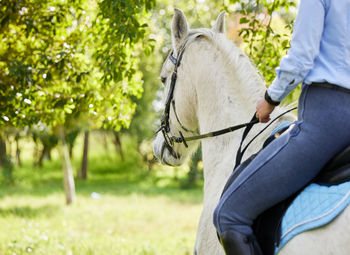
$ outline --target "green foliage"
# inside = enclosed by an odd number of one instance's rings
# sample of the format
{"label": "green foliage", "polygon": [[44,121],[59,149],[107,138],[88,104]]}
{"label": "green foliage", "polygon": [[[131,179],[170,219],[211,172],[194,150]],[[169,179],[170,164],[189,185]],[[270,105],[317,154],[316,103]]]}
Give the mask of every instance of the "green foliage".
{"label": "green foliage", "polygon": [[1,37],[0,50],[0,70],[1,74],[0,85],[0,107],[2,114],[0,121],[0,126],[12,126],[21,127],[41,122],[54,126],[60,123],[64,123],[66,115],[75,115],[79,113],[79,107],[85,106],[77,103],[82,92],[86,91],[83,85],[77,85],[89,72],[88,60],[85,55],[81,37],[86,26],[85,21],[84,11],[81,7],[82,1],[76,1],[69,5],[63,1],[10,1],[0,1],[0,8],[3,15],[0,24]]}
{"label": "green foliage", "polygon": [[158,55],[159,56],[146,56],[145,54],[141,54],[141,59],[138,68],[142,73],[144,83],[143,86],[143,92],[142,97],[136,100],[137,107],[136,108],[135,114],[132,120],[130,127],[127,132],[133,135],[140,145],[144,140],[149,140],[153,139],[154,133],[156,129],[157,121],[160,117],[155,110],[153,103],[156,97],[156,93],[160,88],[159,81],[157,78],[159,75],[159,70],[160,62],[162,58]]}
{"label": "green foliage", "polygon": [[279,0],[270,1],[266,0],[261,1],[257,0],[255,1],[249,1],[247,5],[244,1],[240,3],[240,13],[243,17],[239,20],[241,24],[246,24],[247,26],[241,29],[240,34],[246,44],[245,49],[248,55],[252,58],[264,77],[267,83],[271,83],[275,76],[275,69],[279,64],[281,57],[286,54],[286,52],[289,48],[289,44],[291,29],[291,24],[289,23],[285,24],[284,28],[279,27],[280,32],[273,28],[272,23],[273,18],[278,19],[278,22],[283,23],[284,21],[279,16],[275,15],[282,10],[288,11],[289,8],[295,6],[295,1]]}
{"label": "green foliage", "polygon": [[[288,13],[291,7],[295,7],[296,5],[295,0],[254,0],[246,1],[230,0],[230,3],[239,3],[239,12],[242,16],[240,19],[240,24],[243,25],[240,34],[245,44],[243,47],[246,52],[256,65],[268,84],[270,84],[274,79],[276,75],[275,70],[279,65],[281,59],[287,52],[290,47],[290,42],[293,18]],[[289,99],[293,99],[293,92],[289,97]],[[275,19],[275,24],[272,23]],[[294,93],[298,93],[296,90]]]}
{"label": "green foliage", "polygon": [[[131,4],[126,1],[103,1],[98,4],[94,1],[86,0],[67,1],[49,0],[42,0],[21,1],[0,1],[0,74],[0,110],[2,114],[0,118],[0,127],[14,126],[19,127],[41,125],[53,128],[63,125],[69,128],[73,126],[89,126],[93,128],[103,127],[117,129],[128,126],[136,107],[134,100],[141,95],[142,91],[141,75],[134,69],[135,59],[133,51],[135,45],[141,42],[148,46],[148,40],[142,41],[146,35],[146,19],[142,16],[156,3],[152,0],[135,1]],[[150,50],[151,46],[146,47]]]}
{"label": "green foliage", "polygon": [[[149,54],[153,49],[153,40],[147,37],[148,23],[147,13],[155,4],[155,0],[137,0],[133,2],[116,0],[104,0],[99,3],[99,12],[93,25],[94,29],[92,34],[95,40],[95,48],[94,57],[97,62],[97,67],[101,73],[102,89],[109,91],[105,96],[112,109],[118,108],[119,112],[119,116],[115,119],[107,119],[104,124],[104,128],[113,128],[118,130],[120,128],[115,128],[117,123],[121,122],[119,127],[128,127],[136,107],[135,101],[140,97],[143,91],[142,85],[143,85],[141,74],[137,69],[140,50],[136,49],[137,45],[142,45],[142,50]],[[111,89],[111,84],[120,84],[116,89]]]}
{"label": "green foliage", "polygon": [[135,0],[130,3],[129,1],[111,0],[104,0],[98,4],[100,9],[98,14],[98,18],[94,24],[97,33],[93,35],[101,37],[101,42],[95,54],[101,69],[104,71],[103,80],[106,83],[111,81],[118,82],[125,80],[129,82],[133,82],[133,77],[136,71],[134,67],[134,45],[139,42],[143,42],[144,50],[150,52],[152,49],[151,39],[144,39],[146,35],[148,25],[144,17],[147,13],[155,4],[155,0]]}
{"label": "green foliage", "polygon": [[[169,26],[174,7],[178,7],[184,10],[192,27],[210,26],[218,12],[223,9],[233,12],[238,8],[242,16],[241,23],[246,25],[241,31],[247,53],[252,57],[268,83],[274,78],[274,71],[281,57],[289,46],[289,30],[292,19],[288,18],[287,29],[277,33],[273,27],[271,20],[265,25],[260,22],[261,14],[271,15],[276,12],[286,16],[281,10],[286,10],[295,4],[291,0],[257,1],[240,1],[236,0],[214,1],[180,1],[173,7],[172,2],[167,0],[158,1],[155,7],[155,0],[136,0],[132,1],[106,0],[98,2],[87,0],[67,1],[49,0],[41,1],[37,0],[23,1],[0,1],[0,86],[0,127],[12,126],[20,127],[37,125],[52,128],[62,125],[67,127],[78,126],[101,127],[118,130],[122,127],[128,127],[136,108],[136,103],[140,105],[139,116],[146,116],[152,111],[151,98],[155,95],[158,85],[154,78],[161,62],[161,56],[169,50],[170,40]],[[148,93],[144,98],[139,99],[143,91],[143,77],[148,82],[153,80],[147,89]],[[146,127],[154,128],[148,123],[153,123],[156,115],[149,114],[152,121],[146,122]],[[157,56],[150,56],[148,61],[143,59],[154,49]],[[150,136],[149,131],[138,130],[147,133],[146,137]],[[142,123],[136,120],[138,126]]]}

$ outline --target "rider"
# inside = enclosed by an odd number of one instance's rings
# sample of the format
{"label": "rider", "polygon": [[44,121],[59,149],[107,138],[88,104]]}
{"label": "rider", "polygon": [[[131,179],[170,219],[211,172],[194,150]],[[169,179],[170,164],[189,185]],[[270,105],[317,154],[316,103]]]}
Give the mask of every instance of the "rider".
{"label": "rider", "polygon": [[265,99],[258,102],[256,115],[260,122],[268,122],[270,114],[274,109],[299,83],[303,83],[299,104],[298,119],[286,132],[263,149],[231,185],[222,197],[214,213],[214,224],[220,237],[221,242],[227,255],[239,255],[262,254],[259,246],[255,240],[251,226],[255,218],[264,211],[299,190],[311,181],[328,161],[343,149],[350,144],[350,0],[301,0],[288,55],[282,58],[280,65],[277,71],[277,76],[265,94]]}

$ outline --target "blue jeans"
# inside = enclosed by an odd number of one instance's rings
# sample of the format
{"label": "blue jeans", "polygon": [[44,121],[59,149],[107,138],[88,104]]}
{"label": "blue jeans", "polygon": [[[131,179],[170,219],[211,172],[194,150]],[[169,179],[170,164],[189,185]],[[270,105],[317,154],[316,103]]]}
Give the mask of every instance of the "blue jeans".
{"label": "blue jeans", "polygon": [[317,86],[304,86],[299,101],[298,119],[286,132],[263,149],[230,186],[224,194],[214,212],[214,224],[219,234],[229,230],[237,231],[243,234],[249,235],[253,234],[251,226],[255,218],[267,209],[290,196],[310,182],[330,159],[350,144],[350,93],[333,88],[316,87]]}

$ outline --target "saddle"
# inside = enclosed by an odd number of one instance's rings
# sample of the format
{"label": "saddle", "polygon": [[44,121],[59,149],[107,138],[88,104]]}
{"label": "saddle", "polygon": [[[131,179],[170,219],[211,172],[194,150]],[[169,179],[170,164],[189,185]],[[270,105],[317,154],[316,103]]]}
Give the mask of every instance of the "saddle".
{"label": "saddle", "polygon": [[[286,211],[295,198],[299,195],[302,189],[300,191],[292,195],[288,198],[265,211],[254,221],[253,230],[262,250],[264,255],[273,255],[275,251],[275,247],[280,245],[281,227],[282,220]],[[315,183],[319,185],[331,186],[350,181],[350,146],[349,146],[327,163],[325,166],[310,184]],[[254,158],[259,153],[256,153],[239,165],[234,171],[225,185],[223,193],[224,193],[237,177]],[[264,143],[263,148],[288,129],[289,125],[282,125],[282,128],[277,128]]]}
{"label": "saddle", "polygon": [[[287,209],[294,200],[300,193],[300,191],[262,213],[254,222],[253,227],[254,232],[265,255],[273,255],[275,251],[275,247],[280,245],[281,229],[281,223]],[[318,175],[312,182],[320,185],[331,186],[350,181],[350,146],[349,146],[336,156],[322,169]]]}

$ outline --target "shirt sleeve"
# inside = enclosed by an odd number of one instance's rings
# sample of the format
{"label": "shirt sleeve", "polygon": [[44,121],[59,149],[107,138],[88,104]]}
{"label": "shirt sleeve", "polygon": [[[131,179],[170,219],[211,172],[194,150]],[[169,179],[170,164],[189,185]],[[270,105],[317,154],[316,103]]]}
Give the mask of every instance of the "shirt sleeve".
{"label": "shirt sleeve", "polygon": [[268,89],[268,93],[272,100],[277,101],[282,101],[298,84],[302,82],[310,70],[313,68],[314,60],[319,53],[320,43],[323,31],[325,14],[325,7],[324,0],[300,0],[300,4],[291,42],[291,47],[288,51],[288,54],[282,58],[280,65],[276,70],[276,77]]}

